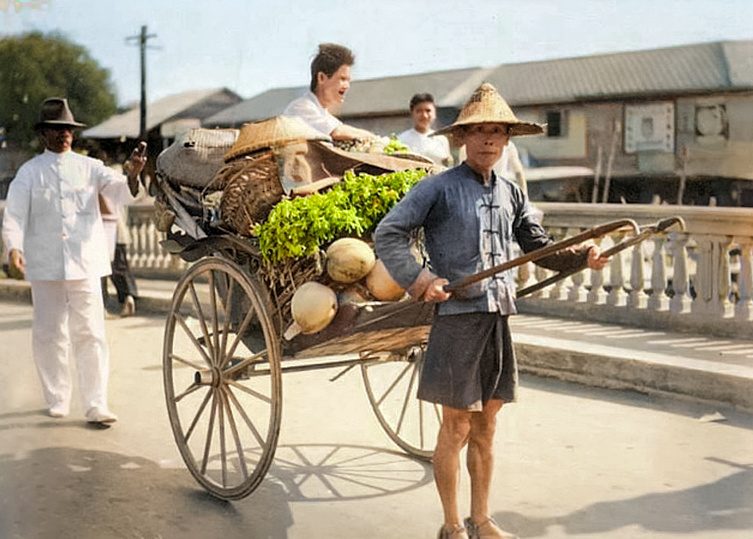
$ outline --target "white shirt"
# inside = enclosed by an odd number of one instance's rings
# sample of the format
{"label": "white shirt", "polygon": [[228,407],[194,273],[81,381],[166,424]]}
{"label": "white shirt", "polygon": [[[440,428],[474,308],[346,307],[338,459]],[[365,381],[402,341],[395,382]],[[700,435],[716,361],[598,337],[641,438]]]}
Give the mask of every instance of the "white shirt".
{"label": "white shirt", "polygon": [[427,157],[439,165],[444,164],[445,160],[451,157],[448,139],[444,136],[440,135],[432,137],[428,136],[434,131],[423,133],[418,132],[414,127],[399,134],[398,139],[409,147],[415,153]]}
{"label": "white shirt", "polygon": [[344,123],[335,117],[321,105],[314,92],[309,91],[302,96],[291,101],[284,110],[282,114],[285,116],[296,117],[302,120],[311,127],[326,136],[329,137],[334,130]]}
{"label": "white shirt", "polygon": [[28,280],[79,280],[108,275],[111,271],[107,245],[97,195],[100,192],[118,205],[130,201],[131,197],[125,177],[97,160],[70,151],[58,153],[46,151],[23,164],[10,184],[3,219],[2,236],[7,252],[13,249],[23,252],[26,263],[26,276]]}

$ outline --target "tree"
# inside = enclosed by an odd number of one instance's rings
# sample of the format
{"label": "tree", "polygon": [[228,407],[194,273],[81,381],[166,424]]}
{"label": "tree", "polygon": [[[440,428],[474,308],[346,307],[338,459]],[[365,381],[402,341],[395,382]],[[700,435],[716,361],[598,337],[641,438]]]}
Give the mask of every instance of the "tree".
{"label": "tree", "polygon": [[88,125],[95,125],[116,112],[116,101],[109,71],[99,66],[85,48],[70,41],[63,36],[55,33],[44,35],[38,31],[18,36],[0,37],[0,126],[5,128],[7,140],[21,148],[31,149],[37,146],[37,137],[34,131],[34,125],[38,120],[40,105],[45,98],[54,96],[67,98],[77,120]]}

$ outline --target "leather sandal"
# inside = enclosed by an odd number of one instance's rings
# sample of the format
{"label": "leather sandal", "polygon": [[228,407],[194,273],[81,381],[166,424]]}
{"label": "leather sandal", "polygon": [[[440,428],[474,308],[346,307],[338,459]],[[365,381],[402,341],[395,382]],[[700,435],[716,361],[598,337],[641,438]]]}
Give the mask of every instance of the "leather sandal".
{"label": "leather sandal", "polygon": [[519,539],[518,536],[512,533],[501,529],[492,517],[488,517],[480,524],[476,524],[470,516],[464,520],[465,528],[468,532],[469,539]]}
{"label": "leather sandal", "polygon": [[438,532],[437,539],[470,539],[463,525],[456,524],[454,525],[443,525]]}

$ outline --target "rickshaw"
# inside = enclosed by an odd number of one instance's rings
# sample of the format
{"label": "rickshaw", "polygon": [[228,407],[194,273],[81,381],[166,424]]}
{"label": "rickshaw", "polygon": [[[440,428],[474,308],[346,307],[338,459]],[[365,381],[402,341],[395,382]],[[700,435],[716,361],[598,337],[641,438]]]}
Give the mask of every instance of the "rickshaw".
{"label": "rickshaw", "polygon": [[[172,431],[183,461],[197,482],[211,494],[225,500],[243,499],[259,487],[272,463],[280,434],[283,399],[282,373],[338,368],[334,381],[355,367],[361,371],[366,395],[377,420],[390,439],[411,457],[429,461],[442,418],[439,406],[415,398],[434,306],[406,298],[392,302],[366,301],[341,304],[332,323],[318,333],[283,337],[290,320],[290,302],[294,291],[302,282],[324,276],[321,259],[292,263],[277,272],[264,263],[258,240],[250,234],[249,212],[265,211],[283,196],[296,160],[311,172],[302,187],[327,186],[347,169],[379,174],[404,169],[433,167],[426,159],[411,155],[395,156],[342,151],[320,140],[273,135],[273,143],[257,144],[258,132],[245,140],[234,130],[194,129],[160,155],[150,191],[156,198],[158,228],[167,234],[162,247],[191,263],[176,284],[165,326],[162,356],[165,398]],[[640,231],[633,221],[621,220],[597,227],[451,285],[453,289],[546,256],[559,249],[621,229],[631,229],[633,236],[611,249],[614,253],[674,224],[668,220]],[[234,147],[247,149],[240,161]],[[565,276],[559,274],[541,287]]]}

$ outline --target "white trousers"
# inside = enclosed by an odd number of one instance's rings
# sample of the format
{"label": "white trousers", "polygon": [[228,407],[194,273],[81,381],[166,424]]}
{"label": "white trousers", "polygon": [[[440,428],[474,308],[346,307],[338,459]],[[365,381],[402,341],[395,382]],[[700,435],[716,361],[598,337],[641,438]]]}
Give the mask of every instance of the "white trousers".
{"label": "white trousers", "polygon": [[92,407],[107,410],[107,389],[109,369],[109,359],[104,326],[104,310],[100,281],[98,277],[93,279],[58,281],[31,281],[33,305],[32,348],[34,359],[48,407],[65,412],[69,411],[71,396],[71,379],[69,353],[75,357],[79,388],[85,413]]}

